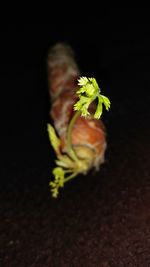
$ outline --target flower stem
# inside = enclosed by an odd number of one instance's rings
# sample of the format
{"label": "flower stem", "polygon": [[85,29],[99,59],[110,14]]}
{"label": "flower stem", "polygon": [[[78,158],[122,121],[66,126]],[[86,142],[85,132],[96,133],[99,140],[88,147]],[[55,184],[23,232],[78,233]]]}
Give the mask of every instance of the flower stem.
{"label": "flower stem", "polygon": [[73,116],[71,120],[70,121],[68,128],[67,135],[67,148],[68,154],[74,161],[78,161],[79,160],[73,148],[72,143],[72,130],[75,123],[75,122],[81,113],[80,111],[76,111]]}

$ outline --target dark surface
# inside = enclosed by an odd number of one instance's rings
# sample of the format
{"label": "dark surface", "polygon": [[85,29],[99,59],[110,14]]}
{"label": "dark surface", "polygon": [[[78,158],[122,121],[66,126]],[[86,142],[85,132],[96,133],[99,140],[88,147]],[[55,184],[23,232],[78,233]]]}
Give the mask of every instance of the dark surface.
{"label": "dark surface", "polygon": [[[2,41],[1,58],[1,90],[2,94],[1,103],[2,110],[1,147],[2,157],[1,161],[0,218],[0,266],[5,267],[78,267],[82,266],[91,267],[123,267],[129,266],[150,267],[150,261],[150,127],[149,123],[150,107],[150,69],[149,65],[150,53],[150,42],[148,38],[150,26],[149,21],[139,19],[136,10],[131,10],[128,15],[128,24],[126,20],[126,16],[116,12],[116,21],[114,21],[111,9],[99,22],[92,25],[72,25],[74,31],[71,32],[67,25],[46,25],[42,24],[8,25],[1,30]],[[90,173],[86,176],[76,178],[65,186],[57,200],[51,198],[48,183],[51,178],[51,170],[54,165],[54,154],[50,146],[46,130],[46,124],[48,120],[49,101],[47,91],[46,68],[46,57],[48,48],[56,42],[64,40],[70,43],[75,49],[80,67],[85,75],[96,76],[104,94],[110,97],[112,105],[109,113],[104,112],[103,117],[107,130],[108,148],[106,154],[106,162],[98,173]],[[93,42],[87,35],[93,28],[96,35],[101,37],[100,42]],[[86,34],[81,36],[78,32],[84,30]],[[81,38],[76,38],[77,34]]]}

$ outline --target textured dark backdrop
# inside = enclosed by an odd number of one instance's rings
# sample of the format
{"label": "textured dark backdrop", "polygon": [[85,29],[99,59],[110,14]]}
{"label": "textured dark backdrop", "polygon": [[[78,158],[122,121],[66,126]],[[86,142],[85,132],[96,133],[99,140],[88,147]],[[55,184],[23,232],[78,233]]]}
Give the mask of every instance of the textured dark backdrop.
{"label": "textured dark backdrop", "polygon": [[[33,24],[13,24],[1,25],[0,63],[1,119],[0,142],[1,140],[0,201],[0,266],[7,267],[62,267],[80,266],[95,267],[150,266],[150,145],[149,141],[150,131],[149,117],[150,113],[150,63],[150,23],[147,9],[112,9],[102,12],[100,19],[83,23]],[[79,177],[67,184],[60,194],[59,200],[53,200],[50,195],[48,183],[51,178],[51,170],[54,165],[54,154],[50,146],[45,125],[49,121],[48,112],[50,107],[47,86],[46,59],[49,47],[60,41],[64,41],[69,43],[75,51],[77,61],[83,75],[96,77],[104,93],[110,98],[112,105],[109,113],[104,112],[103,117],[107,130],[108,148],[106,154],[106,162],[98,173],[90,173],[85,177]]]}

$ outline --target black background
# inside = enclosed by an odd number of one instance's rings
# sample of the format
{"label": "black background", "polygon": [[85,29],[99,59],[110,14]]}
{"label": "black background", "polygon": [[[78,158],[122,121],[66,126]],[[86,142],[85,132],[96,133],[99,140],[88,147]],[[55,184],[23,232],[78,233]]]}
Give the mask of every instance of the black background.
{"label": "black background", "polygon": [[[1,216],[0,261],[3,266],[89,266],[150,266],[150,229],[149,225],[150,203],[149,191],[150,187],[150,179],[149,144],[150,128],[149,123],[150,107],[150,32],[149,9],[121,9],[113,8],[105,10],[97,20],[91,20],[80,23],[61,22],[57,23],[22,23],[1,25],[0,63],[1,117],[1,128],[0,132],[1,146],[1,193],[0,197],[1,209]],[[49,111],[50,105],[47,81],[47,56],[49,48],[56,43],[64,41],[69,43],[74,50],[79,67],[83,76],[95,76],[103,92],[111,101],[111,111],[103,113],[103,118],[107,131],[108,148],[106,154],[106,161],[100,172],[81,177],[69,183],[61,192],[58,200],[53,200],[50,195],[48,183],[51,178],[51,170],[54,165],[54,154],[48,140],[46,125],[49,120]]]}

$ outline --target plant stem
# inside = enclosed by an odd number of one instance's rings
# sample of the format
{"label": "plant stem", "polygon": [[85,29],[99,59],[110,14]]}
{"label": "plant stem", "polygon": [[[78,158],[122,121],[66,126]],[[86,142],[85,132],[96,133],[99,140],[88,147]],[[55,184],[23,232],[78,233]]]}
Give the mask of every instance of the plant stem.
{"label": "plant stem", "polygon": [[81,113],[80,111],[76,111],[73,116],[69,124],[67,134],[67,148],[68,154],[74,161],[78,161],[79,160],[73,148],[72,143],[72,130],[75,123],[75,122]]}
{"label": "plant stem", "polygon": [[67,182],[72,179],[78,175],[78,173],[72,173],[72,174],[68,176],[68,177],[64,179],[64,182]]}

